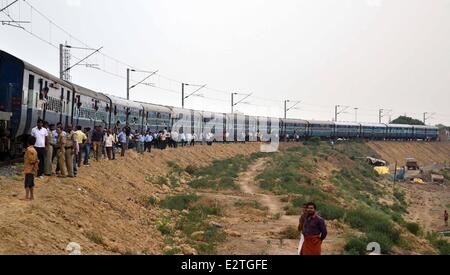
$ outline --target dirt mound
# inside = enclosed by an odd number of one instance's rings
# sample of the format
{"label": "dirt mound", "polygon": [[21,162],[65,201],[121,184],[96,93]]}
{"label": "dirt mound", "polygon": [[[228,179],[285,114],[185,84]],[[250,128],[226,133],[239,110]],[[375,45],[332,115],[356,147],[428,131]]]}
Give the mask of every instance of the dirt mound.
{"label": "dirt mound", "polygon": [[[24,196],[23,177],[0,177],[0,250],[0,254],[69,254],[64,250],[69,242],[79,242],[83,254],[162,254],[165,246],[162,235],[155,227],[155,223],[162,214],[170,214],[169,210],[148,207],[147,203],[149,196],[161,196],[174,191],[165,189],[161,186],[147,182],[145,176],[165,175],[168,169],[167,161],[175,161],[181,168],[189,165],[202,166],[207,165],[216,159],[224,159],[240,154],[246,155],[259,151],[259,143],[226,145],[220,144],[212,146],[199,146],[158,151],[142,156],[130,151],[126,157],[113,161],[104,160],[99,163],[92,163],[90,167],[84,167],[79,170],[79,177],[75,179],[63,179],[52,177],[36,181],[35,201],[31,202],[19,200]],[[183,187],[177,190],[182,192]]]}
{"label": "dirt mound", "polygon": [[410,158],[408,157],[416,158],[420,165],[429,165],[435,163],[450,163],[450,143],[432,142],[408,142],[376,141],[368,143],[368,146],[378,153],[382,158],[392,164],[398,161],[399,165],[405,165],[405,158]]}

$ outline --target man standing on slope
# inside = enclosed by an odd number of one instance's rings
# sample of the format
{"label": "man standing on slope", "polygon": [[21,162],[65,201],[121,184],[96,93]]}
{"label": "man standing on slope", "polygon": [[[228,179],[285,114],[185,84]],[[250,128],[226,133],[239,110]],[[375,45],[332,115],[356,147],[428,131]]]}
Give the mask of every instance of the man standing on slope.
{"label": "man standing on slope", "polygon": [[311,202],[306,204],[307,216],[304,222],[302,232],[304,236],[304,242],[301,251],[300,255],[321,255],[321,246],[323,241],[327,235],[327,230],[326,225],[324,219],[319,216],[316,211],[316,205]]}

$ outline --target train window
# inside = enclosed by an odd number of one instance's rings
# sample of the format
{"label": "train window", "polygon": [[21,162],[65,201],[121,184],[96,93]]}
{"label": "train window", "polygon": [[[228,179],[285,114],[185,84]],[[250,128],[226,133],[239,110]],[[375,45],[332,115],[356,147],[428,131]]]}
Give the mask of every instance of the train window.
{"label": "train window", "polygon": [[33,89],[34,91],[34,82],[35,78],[34,75],[30,74],[29,75],[28,89],[32,91]]}
{"label": "train window", "polygon": [[[42,94],[43,86],[43,79],[39,79],[39,95],[38,99],[42,100],[43,98]],[[37,104],[37,102],[35,103]],[[37,107],[37,105],[35,106]]]}

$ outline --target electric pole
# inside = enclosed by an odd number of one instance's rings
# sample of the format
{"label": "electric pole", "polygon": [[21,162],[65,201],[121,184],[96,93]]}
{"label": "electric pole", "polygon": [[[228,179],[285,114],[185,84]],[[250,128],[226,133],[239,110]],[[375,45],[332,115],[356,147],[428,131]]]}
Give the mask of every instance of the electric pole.
{"label": "electric pole", "polygon": [[379,112],[379,122],[381,125],[382,121],[382,118],[384,109],[380,109]]}
{"label": "electric pole", "polygon": [[127,100],[129,100],[130,96],[129,97],[130,88],[130,84],[129,86],[130,82],[130,70],[131,69],[127,68]]}
{"label": "electric pole", "polygon": [[289,100],[285,100],[284,103],[284,119],[288,118],[287,117],[287,102],[289,102]]}
{"label": "electric pole", "polygon": [[231,93],[231,112],[233,115],[234,111],[234,94],[236,93]]}
{"label": "electric pole", "polygon": [[183,83],[182,84],[182,107],[184,110],[184,100],[185,98],[184,93],[185,85],[187,84]]}
{"label": "electric pole", "polygon": [[285,100],[284,103],[284,117],[286,120],[287,116],[287,112],[294,108],[295,107],[299,104],[302,102],[300,101],[295,101],[295,104],[292,106],[288,108],[287,105],[288,102],[293,102],[290,100]]}
{"label": "electric pole", "polygon": [[334,121],[337,122],[338,112],[339,105],[336,105],[335,108],[335,116]]}
{"label": "electric pole", "polygon": [[[182,83],[182,107],[184,110],[185,99],[190,98],[188,97],[192,96],[198,92],[203,89],[207,86],[207,84],[203,85],[196,85],[184,83]],[[188,86],[199,87],[198,89],[186,96],[185,95],[185,86]]]}
{"label": "electric pole", "polygon": [[59,46],[60,56],[59,60],[60,66],[60,78],[61,80],[65,79],[63,77],[63,61],[64,55],[63,51],[64,47],[63,44],[60,44]]}

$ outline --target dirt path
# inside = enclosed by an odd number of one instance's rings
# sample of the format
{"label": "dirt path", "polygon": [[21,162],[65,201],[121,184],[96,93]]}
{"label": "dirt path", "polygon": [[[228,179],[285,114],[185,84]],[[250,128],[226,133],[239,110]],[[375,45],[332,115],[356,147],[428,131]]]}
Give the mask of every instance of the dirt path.
{"label": "dirt path", "polygon": [[443,219],[444,210],[450,210],[446,207],[450,202],[450,188],[446,186],[440,186],[432,184],[420,185],[402,184],[402,186],[408,195],[409,199],[409,205],[407,218],[410,220],[420,224],[427,231],[441,231],[450,229],[445,227]]}
{"label": "dirt path", "polygon": [[[255,178],[258,174],[264,170],[267,159],[257,159],[245,172],[241,173],[237,181],[241,189],[240,197],[244,200],[257,200],[263,207],[267,207],[267,212],[265,216],[258,219],[248,217],[237,212],[226,219],[227,226],[226,230],[232,233],[224,244],[220,245],[218,249],[218,254],[259,255],[296,255],[297,250],[298,240],[289,240],[282,237],[281,232],[289,226],[297,227],[299,216],[289,216],[285,215],[284,207],[288,204],[281,201],[280,197],[269,193],[259,188],[258,184]],[[326,254],[332,254],[339,253],[344,241],[342,237],[333,236],[334,229],[331,226],[330,237],[324,243],[324,250]]]}

